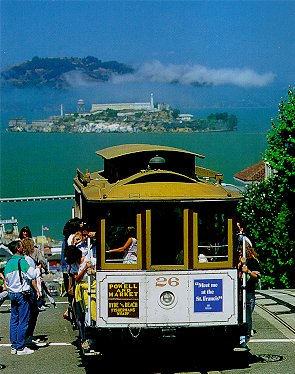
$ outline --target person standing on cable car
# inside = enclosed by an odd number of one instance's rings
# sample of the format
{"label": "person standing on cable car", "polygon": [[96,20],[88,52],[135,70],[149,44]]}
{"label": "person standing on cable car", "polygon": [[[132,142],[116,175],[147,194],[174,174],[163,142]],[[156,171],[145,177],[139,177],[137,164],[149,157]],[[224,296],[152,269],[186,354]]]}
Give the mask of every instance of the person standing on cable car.
{"label": "person standing on cable car", "polygon": [[244,348],[248,348],[247,344],[252,334],[252,316],[255,306],[255,291],[257,283],[261,277],[261,270],[259,262],[257,258],[257,254],[251,246],[247,242],[246,247],[246,258],[244,257],[241,258],[240,267],[241,272],[247,277],[246,282],[246,315],[247,331],[246,336],[242,336],[240,340],[240,345]]}

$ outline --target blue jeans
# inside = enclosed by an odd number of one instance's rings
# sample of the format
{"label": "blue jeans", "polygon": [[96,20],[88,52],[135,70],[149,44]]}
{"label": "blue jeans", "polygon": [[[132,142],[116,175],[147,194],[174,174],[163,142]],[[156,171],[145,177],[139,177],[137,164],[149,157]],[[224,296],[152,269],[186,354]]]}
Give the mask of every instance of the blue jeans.
{"label": "blue jeans", "polygon": [[241,346],[245,346],[248,342],[250,340],[252,328],[252,316],[255,306],[255,293],[249,292],[247,292],[246,295],[246,317],[247,331],[246,336],[241,336],[240,338],[240,342]]}
{"label": "blue jeans", "polygon": [[246,316],[247,330],[247,334],[250,338],[251,335],[252,325],[252,317],[255,306],[255,293],[249,292],[247,292],[246,297]]}
{"label": "blue jeans", "polygon": [[10,293],[11,306],[10,329],[10,336],[11,348],[18,350],[23,350],[25,343],[25,336],[27,331],[30,314],[30,295],[24,295],[21,293]]}
{"label": "blue jeans", "polygon": [[74,308],[75,306],[76,320],[78,326],[80,342],[81,343],[86,340],[85,329],[85,313],[82,309],[80,303],[81,302],[75,302]]}
{"label": "blue jeans", "polygon": [[37,294],[35,290],[32,287],[31,289],[31,293],[29,298],[30,310],[30,314],[27,331],[25,337],[26,339],[32,336],[33,336],[34,331],[36,326],[37,320],[39,313],[37,298]]}

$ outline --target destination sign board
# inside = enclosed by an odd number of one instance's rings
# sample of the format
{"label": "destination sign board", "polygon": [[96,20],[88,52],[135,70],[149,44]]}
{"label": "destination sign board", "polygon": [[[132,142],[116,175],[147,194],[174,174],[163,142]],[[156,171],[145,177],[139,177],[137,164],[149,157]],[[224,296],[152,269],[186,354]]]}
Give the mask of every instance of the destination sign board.
{"label": "destination sign board", "polygon": [[139,318],[139,283],[108,283],[108,317],[118,317]]}

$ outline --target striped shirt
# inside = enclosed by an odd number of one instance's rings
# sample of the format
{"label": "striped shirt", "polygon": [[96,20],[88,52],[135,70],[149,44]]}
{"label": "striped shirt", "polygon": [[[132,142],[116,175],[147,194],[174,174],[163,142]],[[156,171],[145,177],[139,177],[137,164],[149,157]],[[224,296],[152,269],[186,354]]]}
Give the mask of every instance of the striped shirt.
{"label": "striped shirt", "polygon": [[[12,293],[16,293],[30,290],[30,286],[31,280],[35,278],[34,268],[31,267],[25,259],[23,255],[16,255],[15,253],[7,263],[4,270],[4,273],[6,281],[7,291]],[[22,283],[19,274],[19,268],[18,263],[20,264]]]}

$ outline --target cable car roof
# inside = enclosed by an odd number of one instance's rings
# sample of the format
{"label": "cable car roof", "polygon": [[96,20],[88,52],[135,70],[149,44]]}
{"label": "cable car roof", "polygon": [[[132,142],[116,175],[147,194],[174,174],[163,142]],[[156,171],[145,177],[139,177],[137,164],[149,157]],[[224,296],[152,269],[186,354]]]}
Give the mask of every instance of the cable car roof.
{"label": "cable car roof", "polygon": [[167,146],[156,145],[146,144],[124,144],[110,147],[97,151],[96,154],[102,157],[107,160],[113,159],[119,157],[136,153],[149,152],[163,152],[172,153],[170,152],[192,155],[201,158],[205,158],[205,156],[192,152],[181,149],[176,148]]}
{"label": "cable car roof", "polygon": [[[212,170],[196,166],[195,157],[204,158],[204,156],[188,151],[172,147],[147,144],[125,144],[102,149],[95,153],[104,158],[104,167],[102,171],[85,174],[78,169],[75,184],[88,201],[125,201],[138,200],[142,201],[177,200],[209,200],[214,199],[230,200],[241,197],[221,186],[223,175]],[[211,183],[213,178],[215,182]]]}

